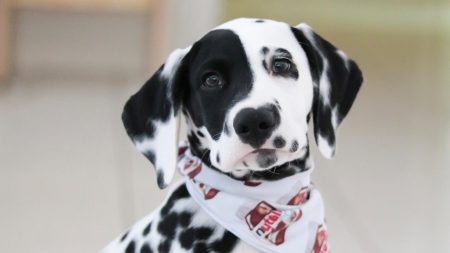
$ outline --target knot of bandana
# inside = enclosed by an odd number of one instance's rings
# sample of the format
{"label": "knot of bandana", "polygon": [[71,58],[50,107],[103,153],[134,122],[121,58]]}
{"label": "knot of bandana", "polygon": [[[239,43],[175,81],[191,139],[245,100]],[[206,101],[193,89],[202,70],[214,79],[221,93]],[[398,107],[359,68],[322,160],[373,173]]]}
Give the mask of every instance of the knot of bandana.
{"label": "knot of bandana", "polygon": [[186,184],[189,192],[193,198],[211,217],[242,240],[264,252],[277,252],[289,253],[293,252],[318,253],[328,253],[328,235],[324,221],[323,204],[320,194],[313,186],[310,181],[310,172],[305,172],[273,182],[265,181],[244,181],[236,180],[212,169],[202,163],[200,159],[191,154],[187,145],[179,148],[179,161],[178,165],[180,172],[185,178]]}

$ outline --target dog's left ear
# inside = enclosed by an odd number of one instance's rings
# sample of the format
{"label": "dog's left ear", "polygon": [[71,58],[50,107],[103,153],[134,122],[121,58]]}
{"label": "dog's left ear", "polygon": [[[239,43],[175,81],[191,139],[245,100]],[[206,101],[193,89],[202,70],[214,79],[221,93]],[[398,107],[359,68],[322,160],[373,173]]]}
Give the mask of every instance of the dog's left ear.
{"label": "dog's left ear", "polygon": [[336,144],[336,132],[337,128],[349,111],[353,103],[363,81],[362,73],[354,61],[347,57],[344,52],[336,48],[330,43],[317,34],[306,24],[303,23],[291,29],[294,35],[301,45],[307,56],[314,85],[314,100],[312,112],[313,113],[314,133],[317,145],[322,154],[327,158],[330,159],[334,156]]}
{"label": "dog's left ear", "polygon": [[190,48],[178,49],[172,52],[166,61],[152,77],[144,84],[142,88],[127,101],[122,114],[122,120],[128,134],[137,148],[153,165],[157,173],[157,178],[158,184],[161,189],[166,187],[172,179],[176,168],[178,143],[179,117],[181,102],[182,91],[187,85],[185,76],[187,65],[185,60]]}

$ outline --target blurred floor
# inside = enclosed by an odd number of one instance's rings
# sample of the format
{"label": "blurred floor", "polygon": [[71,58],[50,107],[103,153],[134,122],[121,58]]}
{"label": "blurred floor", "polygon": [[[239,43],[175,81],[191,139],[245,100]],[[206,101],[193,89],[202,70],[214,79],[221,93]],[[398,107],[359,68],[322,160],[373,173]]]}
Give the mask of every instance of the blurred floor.
{"label": "blurred floor", "polygon": [[[159,205],[165,193],[157,189],[153,171],[143,157],[135,151],[122,128],[120,117],[122,106],[131,93],[137,90],[149,74],[141,69],[145,60],[142,32],[145,28],[143,17],[125,16],[87,18],[84,14],[66,15],[22,12],[18,19],[18,74],[8,85],[0,88],[0,200],[1,204],[0,227],[0,252],[95,252],[135,221]],[[373,38],[381,37],[386,38],[386,34],[373,34],[363,38],[351,33],[323,31],[340,45],[348,45],[342,49],[357,59],[365,73],[366,81],[353,109],[339,132],[337,158],[332,161],[325,161],[316,153],[315,182],[324,195],[333,252],[365,252],[369,253],[404,252],[450,252],[450,242],[446,239],[450,233],[450,170],[450,121],[448,77],[445,70],[440,68],[447,59],[440,50],[446,41],[435,37],[389,36],[389,40],[382,40],[374,47]],[[64,34],[68,27],[72,27],[69,41]]]}

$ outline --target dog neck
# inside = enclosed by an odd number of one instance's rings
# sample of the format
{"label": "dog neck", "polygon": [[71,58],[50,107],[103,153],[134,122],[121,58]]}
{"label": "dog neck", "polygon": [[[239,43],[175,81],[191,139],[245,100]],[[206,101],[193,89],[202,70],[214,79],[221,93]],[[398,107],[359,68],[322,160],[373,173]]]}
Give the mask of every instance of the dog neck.
{"label": "dog neck", "polygon": [[307,170],[279,180],[268,181],[264,180],[236,180],[210,167],[201,161],[198,156],[194,156],[188,147],[180,149],[178,167],[191,197],[211,218],[248,244],[263,252],[285,253],[306,252],[328,252],[326,227],[324,223],[324,212],[323,201],[319,192],[311,183],[310,176],[312,170]]}

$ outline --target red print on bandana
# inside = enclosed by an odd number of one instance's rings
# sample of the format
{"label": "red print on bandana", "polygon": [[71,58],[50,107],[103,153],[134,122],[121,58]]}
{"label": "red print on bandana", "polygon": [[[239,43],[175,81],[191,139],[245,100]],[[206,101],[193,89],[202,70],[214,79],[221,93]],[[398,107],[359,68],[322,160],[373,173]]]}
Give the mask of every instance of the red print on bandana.
{"label": "red print on bandana", "polygon": [[246,221],[250,229],[257,235],[262,238],[264,238],[275,245],[279,245],[284,243],[285,237],[285,233],[288,226],[298,220],[302,215],[301,209],[289,210],[278,210],[273,207],[266,202],[262,201],[252,210],[248,213],[246,217]]}
{"label": "red print on bandana", "polygon": [[259,186],[262,182],[261,181],[253,180],[246,180],[244,183],[244,185],[248,186],[253,187]]}
{"label": "red print on bandana", "polygon": [[309,195],[310,189],[307,187],[303,187],[288,203],[288,205],[299,205],[305,203],[309,197]]}
{"label": "red print on bandana", "polygon": [[184,167],[184,171],[186,175],[188,175],[189,178],[192,179],[200,173],[202,168],[202,164],[199,162],[194,162],[193,160],[189,159],[186,163]]}
{"label": "red print on bandana", "polygon": [[316,236],[316,239],[313,250],[313,253],[327,253],[329,252],[328,241],[328,234],[324,226],[322,225],[321,224],[318,228]]}
{"label": "red print on bandana", "polygon": [[202,183],[199,183],[198,185],[202,192],[203,192],[205,200],[207,200],[211,199],[215,197],[219,191],[219,190],[208,186]]}

